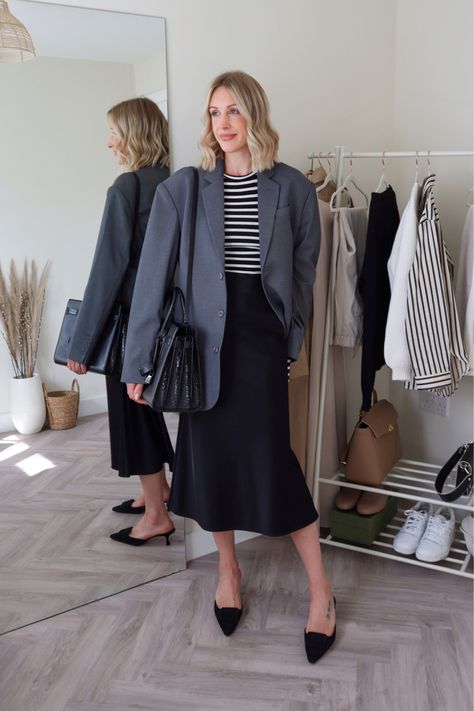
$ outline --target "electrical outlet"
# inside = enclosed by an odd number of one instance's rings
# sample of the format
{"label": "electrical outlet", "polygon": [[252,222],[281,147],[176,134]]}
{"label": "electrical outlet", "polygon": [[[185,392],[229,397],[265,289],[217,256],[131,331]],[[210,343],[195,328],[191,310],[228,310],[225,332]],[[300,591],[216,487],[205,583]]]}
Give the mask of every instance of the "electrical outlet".
{"label": "electrical outlet", "polygon": [[432,413],[445,417],[449,416],[449,398],[437,395],[436,393],[429,391],[420,391],[420,398],[419,402],[421,411]]}

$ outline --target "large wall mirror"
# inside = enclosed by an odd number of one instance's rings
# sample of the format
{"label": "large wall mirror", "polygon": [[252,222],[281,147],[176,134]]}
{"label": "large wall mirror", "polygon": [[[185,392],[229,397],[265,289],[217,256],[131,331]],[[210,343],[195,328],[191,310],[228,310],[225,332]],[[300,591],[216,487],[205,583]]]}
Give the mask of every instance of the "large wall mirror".
{"label": "large wall mirror", "polygon": [[[120,171],[106,145],[108,134],[106,112],[119,101],[144,94],[157,102],[167,116],[166,94],[165,23],[164,19],[15,0],[9,1],[10,12],[24,23],[33,39],[38,56],[30,62],[0,63],[0,263],[5,271],[11,258],[21,265],[25,257],[34,258],[39,266],[51,261],[37,369],[50,390],[71,388],[72,372],[53,363],[53,353],[67,298],[82,298],[96,242],[106,191]],[[109,540],[109,533],[134,524],[138,517],[111,512],[112,505],[136,495],[140,487],[137,478],[121,479],[110,468],[107,416],[103,412],[105,388],[101,376],[89,374],[80,378],[82,414],[75,428],[26,436],[13,432],[0,432],[0,634],[185,568],[184,520],[174,517],[176,531],[167,547],[162,537],[137,548]],[[9,382],[12,376],[8,353],[0,343],[0,425],[7,415]],[[168,419],[171,438],[175,438],[176,420]]]}

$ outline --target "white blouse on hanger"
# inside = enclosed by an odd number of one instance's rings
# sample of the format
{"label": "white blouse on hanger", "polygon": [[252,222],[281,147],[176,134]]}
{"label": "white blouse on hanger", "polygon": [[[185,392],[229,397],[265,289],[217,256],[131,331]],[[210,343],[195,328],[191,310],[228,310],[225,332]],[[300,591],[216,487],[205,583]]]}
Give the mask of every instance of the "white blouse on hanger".
{"label": "white blouse on hanger", "polygon": [[408,277],[415,255],[417,241],[418,219],[418,205],[420,186],[416,181],[412,189],[398,228],[387,267],[390,282],[391,296],[386,326],[384,349],[385,361],[392,370],[392,379],[404,381],[411,379],[413,375],[413,370],[406,336],[405,325],[407,314]]}

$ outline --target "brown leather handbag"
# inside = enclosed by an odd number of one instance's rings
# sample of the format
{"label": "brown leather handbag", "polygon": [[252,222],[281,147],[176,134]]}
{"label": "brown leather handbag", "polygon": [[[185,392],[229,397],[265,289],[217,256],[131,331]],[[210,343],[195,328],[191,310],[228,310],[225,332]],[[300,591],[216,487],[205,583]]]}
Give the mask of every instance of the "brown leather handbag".
{"label": "brown leather handbag", "polygon": [[397,420],[398,414],[394,406],[386,400],[377,401],[377,394],[373,390],[373,404],[369,411],[361,413],[348,445],[345,460],[345,475],[347,480],[355,483],[373,486],[379,486],[401,456],[400,438]]}

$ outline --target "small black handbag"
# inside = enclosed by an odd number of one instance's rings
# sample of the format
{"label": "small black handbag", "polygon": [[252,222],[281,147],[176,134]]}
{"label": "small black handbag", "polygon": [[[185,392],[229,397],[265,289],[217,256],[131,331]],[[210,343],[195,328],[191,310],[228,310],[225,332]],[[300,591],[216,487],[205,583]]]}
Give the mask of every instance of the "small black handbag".
{"label": "small black handbag", "polygon": [[[458,448],[441,469],[437,475],[435,483],[435,487],[438,494],[442,500],[449,502],[453,501],[465,495],[467,496],[471,493],[473,485],[473,455],[474,443],[470,442],[462,445]],[[455,466],[456,468],[456,483],[455,488],[446,492],[442,492],[447,479]]]}
{"label": "small black handbag", "polygon": [[[122,306],[117,303],[105,324],[97,344],[87,362],[87,367],[89,371],[100,374],[109,375],[115,371],[117,364],[117,360],[120,356],[120,339],[123,321]],[[66,366],[70,350],[70,343],[73,336],[77,318],[80,312],[82,301],[69,298],[66,308],[54,354],[54,362]]]}
{"label": "small black handbag", "polygon": [[[192,271],[193,265],[198,188],[198,171],[193,168],[194,176],[192,214],[188,268],[185,297],[179,287],[174,287],[165,316],[156,340],[153,361],[153,369],[149,371],[140,371],[145,378],[145,385],[142,396],[155,411],[162,412],[186,413],[200,410],[202,406],[202,390],[200,366],[196,330],[189,322],[187,307],[191,290]],[[183,319],[178,320],[176,311],[179,304]]]}

